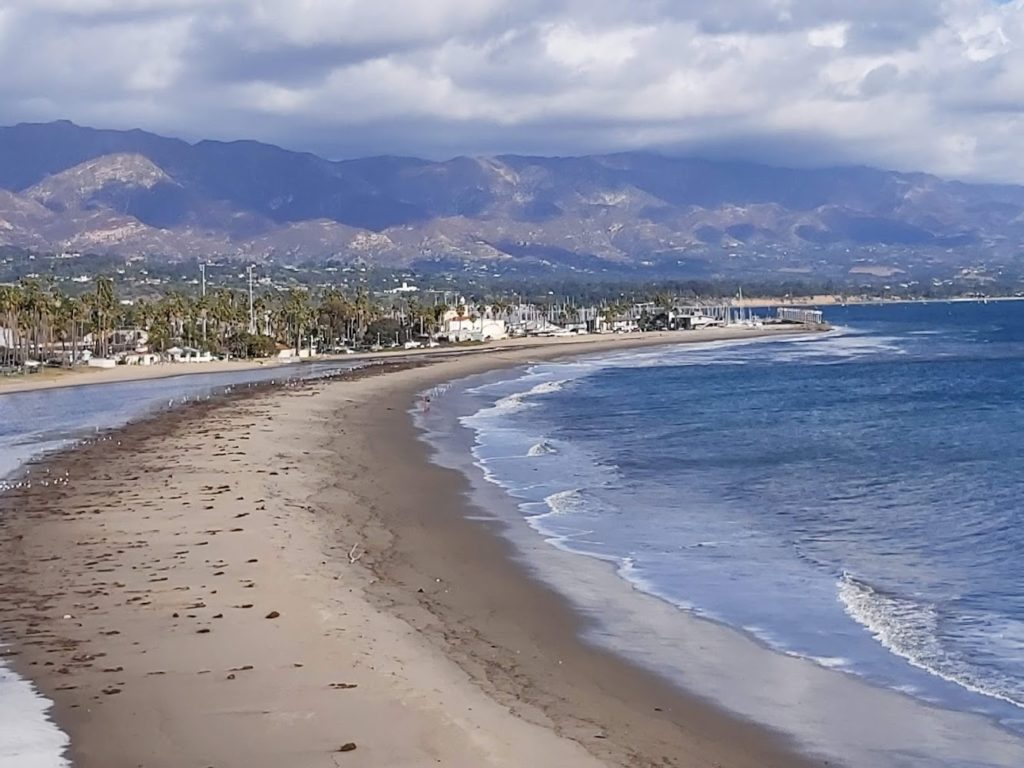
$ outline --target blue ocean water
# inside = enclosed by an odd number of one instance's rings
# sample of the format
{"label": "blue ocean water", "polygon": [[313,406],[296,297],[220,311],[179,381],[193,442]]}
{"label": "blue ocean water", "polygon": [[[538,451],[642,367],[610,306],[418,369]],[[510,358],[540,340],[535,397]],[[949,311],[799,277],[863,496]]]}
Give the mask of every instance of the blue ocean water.
{"label": "blue ocean water", "polygon": [[632,584],[681,608],[742,630],[766,645],[948,709],[981,713],[1018,732],[1024,732],[1024,448],[1024,302],[837,307],[827,313],[837,332],[794,339],[652,349],[591,360],[537,365],[511,379],[479,385],[471,393],[480,406],[462,422],[475,433],[475,457],[486,476],[512,493],[532,526],[562,548],[608,560]]}
{"label": "blue ocean water", "polygon": [[178,376],[6,393],[0,392],[0,491],[23,463],[50,451],[62,449],[99,432],[119,427],[158,411],[205,399],[241,387],[268,382],[322,377],[357,367],[360,363],[346,362],[318,362],[215,373],[190,373]]}

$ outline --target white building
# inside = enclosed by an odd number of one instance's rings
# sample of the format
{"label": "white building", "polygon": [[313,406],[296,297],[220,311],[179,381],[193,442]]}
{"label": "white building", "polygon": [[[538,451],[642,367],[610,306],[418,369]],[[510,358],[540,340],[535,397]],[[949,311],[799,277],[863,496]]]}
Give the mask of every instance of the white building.
{"label": "white building", "polygon": [[212,355],[208,352],[203,352],[196,348],[188,347],[173,347],[165,351],[166,356],[171,362],[180,363],[206,363],[213,361]]}
{"label": "white building", "polygon": [[476,310],[462,306],[457,309],[446,310],[441,319],[441,330],[440,335],[452,342],[476,341],[481,342],[508,338],[509,332],[505,320],[499,319],[476,313]]}
{"label": "white building", "polygon": [[614,333],[633,333],[641,330],[637,321],[629,318],[621,318],[602,323],[602,330]]}
{"label": "white building", "polygon": [[404,280],[401,285],[387,291],[388,294],[407,294],[419,292],[420,289],[416,286],[410,285]]}
{"label": "white building", "polygon": [[149,337],[148,331],[140,328],[124,328],[122,329],[116,329],[110,332],[107,338],[109,345],[113,348],[127,352],[135,352],[142,353],[148,351]]}
{"label": "white building", "polygon": [[309,359],[317,356],[316,350],[311,347],[300,347],[297,352],[292,346],[287,348],[279,349],[277,353],[277,358],[281,360],[288,360]]}
{"label": "white building", "polygon": [[143,352],[133,352],[124,355],[124,363],[128,365],[147,366],[154,365],[160,362],[160,357],[157,353]]}

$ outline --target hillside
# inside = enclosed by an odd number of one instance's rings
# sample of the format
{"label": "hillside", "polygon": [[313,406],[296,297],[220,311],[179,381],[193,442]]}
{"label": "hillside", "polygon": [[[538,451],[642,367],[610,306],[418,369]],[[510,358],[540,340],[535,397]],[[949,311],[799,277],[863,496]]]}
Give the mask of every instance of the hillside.
{"label": "hillside", "polygon": [[568,158],[504,156],[431,162],[414,158],[382,157],[336,162],[251,141],[188,143],[140,131],[97,130],[62,122],[0,128],[0,245],[177,257],[218,255],[284,261],[330,258],[388,266],[467,262],[594,272],[643,269],[697,276],[795,274],[823,275],[929,273],[983,264],[995,270],[1014,261],[1024,237],[1024,187],[962,184],[930,176],[861,168],[804,170],[636,153]]}

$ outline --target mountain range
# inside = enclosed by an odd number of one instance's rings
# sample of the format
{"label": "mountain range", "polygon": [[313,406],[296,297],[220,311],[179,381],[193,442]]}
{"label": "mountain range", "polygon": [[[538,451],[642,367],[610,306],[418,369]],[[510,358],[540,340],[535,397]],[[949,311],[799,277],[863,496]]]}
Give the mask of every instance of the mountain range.
{"label": "mountain range", "polygon": [[329,259],[388,267],[473,264],[564,269],[587,272],[649,269],[705,276],[748,274],[888,275],[1013,264],[1024,238],[1024,187],[960,183],[921,173],[904,173],[860,167],[789,169],[755,164],[632,153],[577,157],[460,157],[440,162],[398,156],[336,161],[252,141],[190,143],[142,131],[97,130],[61,121],[0,128],[0,244],[32,249],[141,255],[170,259],[215,256],[286,262]]}

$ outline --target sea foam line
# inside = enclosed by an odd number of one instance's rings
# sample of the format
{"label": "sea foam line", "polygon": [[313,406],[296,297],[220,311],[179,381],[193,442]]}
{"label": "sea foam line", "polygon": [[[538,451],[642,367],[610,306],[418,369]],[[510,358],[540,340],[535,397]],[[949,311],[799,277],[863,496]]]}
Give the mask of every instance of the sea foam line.
{"label": "sea foam line", "polygon": [[29,682],[19,677],[0,662],[0,711],[4,712],[0,725],[0,768],[69,768],[70,764],[64,757],[70,739],[48,718],[52,703],[40,695]]}
{"label": "sea foam line", "polygon": [[1024,702],[994,685],[978,679],[976,671],[958,662],[943,649],[939,638],[938,609],[932,605],[917,603],[886,594],[844,572],[838,582],[838,597],[853,620],[870,631],[873,637],[889,651],[919,669],[971,692],[1024,709]]}

